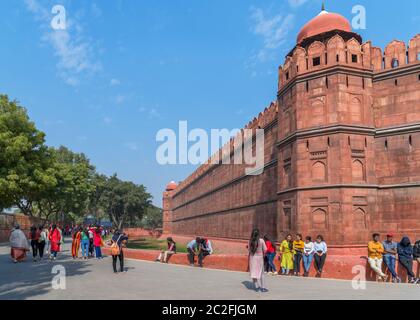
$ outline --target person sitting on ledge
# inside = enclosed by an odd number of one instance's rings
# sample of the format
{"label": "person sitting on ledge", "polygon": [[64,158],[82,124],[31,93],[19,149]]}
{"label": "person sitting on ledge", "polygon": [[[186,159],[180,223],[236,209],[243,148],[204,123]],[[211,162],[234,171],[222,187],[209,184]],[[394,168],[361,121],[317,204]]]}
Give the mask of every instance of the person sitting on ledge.
{"label": "person sitting on ledge", "polygon": [[413,248],[413,256],[414,260],[416,260],[420,265],[420,240],[417,240]]}
{"label": "person sitting on ledge", "polygon": [[315,242],[314,243],[314,253],[315,251],[314,258],[314,265],[317,271],[316,277],[321,277],[322,275],[324,265],[326,260],[327,254],[327,245],[322,235],[318,235]]}
{"label": "person sitting on ledge", "polygon": [[371,268],[376,274],[376,279],[378,280],[382,279],[381,280],[386,283],[387,277],[382,270],[383,254],[385,250],[382,244],[379,240],[381,236],[377,233],[376,233],[372,235],[373,239],[373,240],[368,243],[368,261]]}
{"label": "person sitting on ledge", "polygon": [[384,252],[383,257],[385,264],[392,275],[392,282],[395,283],[400,283],[401,281],[396,272],[396,263],[397,247],[397,243],[393,241],[393,235],[391,234],[387,234],[386,239],[382,244],[384,248]]}
{"label": "person sitting on ledge", "polygon": [[314,257],[314,243],[312,242],[312,238],[309,236],[307,236],[305,240],[304,248],[304,252],[302,257],[303,261],[304,269],[304,277],[308,277],[309,275],[310,268],[312,261]]}
{"label": "person sitting on ledge", "polygon": [[413,247],[411,246],[411,242],[409,238],[406,236],[404,236],[401,241],[397,246],[397,251],[400,264],[407,271],[409,283],[416,284],[420,281],[417,279],[414,273],[412,268],[413,266]]}
{"label": "person sitting on ledge", "polygon": [[202,238],[199,243],[199,252],[198,257],[199,261],[198,262],[200,267],[203,267],[203,261],[205,257],[212,254],[213,252],[212,246],[210,240]]}
{"label": "person sitting on ledge", "polygon": [[201,240],[198,236],[196,239],[194,239],[187,244],[188,258],[190,266],[194,266],[194,263],[195,255],[198,255],[199,249],[199,244]]}
{"label": "person sitting on ledge", "polygon": [[167,245],[168,249],[165,251],[161,251],[161,252],[156,260],[156,262],[168,263],[169,258],[173,255],[176,254],[176,243],[173,239],[172,237],[168,237],[167,240]]}
{"label": "person sitting on ledge", "polygon": [[[289,275],[290,270],[294,270],[293,259],[294,252],[293,249],[293,239],[291,234],[288,234],[281,244],[280,246],[281,262],[281,275]],[[280,275],[280,270],[279,273]]]}
{"label": "person sitting on ledge", "polygon": [[303,253],[304,248],[305,244],[302,239],[302,235],[300,234],[296,234],[296,239],[293,243],[293,249],[294,257],[293,255],[294,263],[294,275],[296,276],[300,276],[301,264]]}

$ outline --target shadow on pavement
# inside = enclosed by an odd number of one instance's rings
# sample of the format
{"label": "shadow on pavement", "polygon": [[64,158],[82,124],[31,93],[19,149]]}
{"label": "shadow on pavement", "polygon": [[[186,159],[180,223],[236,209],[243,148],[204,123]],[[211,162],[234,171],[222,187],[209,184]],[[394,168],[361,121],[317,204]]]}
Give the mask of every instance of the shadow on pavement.
{"label": "shadow on pavement", "polygon": [[52,270],[55,265],[61,265],[65,268],[66,276],[66,281],[70,277],[82,275],[92,271],[88,269],[90,265],[89,261],[75,261],[67,255],[61,254],[54,262],[46,258],[39,262],[32,262],[32,256],[29,252],[24,262],[16,264],[12,261],[9,253],[5,254],[5,247],[2,247],[0,258],[0,300],[22,300],[43,295],[54,290],[52,287],[52,280],[57,274],[53,274]]}
{"label": "shadow on pavement", "polygon": [[255,286],[253,282],[249,281],[243,281],[242,284],[249,290],[255,291]]}

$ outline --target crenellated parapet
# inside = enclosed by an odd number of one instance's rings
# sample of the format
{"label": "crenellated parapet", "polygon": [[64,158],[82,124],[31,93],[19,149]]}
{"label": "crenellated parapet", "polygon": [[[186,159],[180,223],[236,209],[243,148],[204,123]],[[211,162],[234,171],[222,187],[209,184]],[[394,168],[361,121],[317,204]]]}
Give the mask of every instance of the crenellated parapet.
{"label": "crenellated parapet", "polygon": [[356,68],[376,72],[381,72],[387,70],[406,66],[406,65],[419,63],[420,45],[420,34],[418,34],[411,39],[408,46],[402,41],[394,40],[387,45],[383,53],[381,49],[377,47],[373,47],[370,41],[363,43],[360,42],[358,37],[352,37],[347,40],[337,33],[327,39],[317,40],[307,43],[305,47],[297,45],[286,58],[284,64],[279,67],[278,80],[278,89],[279,91],[293,81],[296,77],[314,73],[315,72],[337,66]]}

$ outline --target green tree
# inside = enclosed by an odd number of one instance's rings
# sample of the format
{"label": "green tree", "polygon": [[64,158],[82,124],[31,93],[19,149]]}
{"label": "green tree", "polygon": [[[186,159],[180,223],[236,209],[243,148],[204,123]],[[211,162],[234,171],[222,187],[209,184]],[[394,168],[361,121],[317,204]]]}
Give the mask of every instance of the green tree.
{"label": "green tree", "polygon": [[51,160],[48,149],[45,145],[45,134],[37,129],[35,125],[29,118],[25,109],[19,105],[17,101],[10,101],[6,95],[0,95],[0,207],[7,207],[14,204],[18,206],[23,213],[27,215],[33,215],[34,203],[40,199],[40,194],[47,188],[51,187],[55,182],[50,173]]}
{"label": "green tree", "polygon": [[91,214],[95,215],[95,220],[98,221],[103,217],[104,210],[101,206],[101,200],[104,193],[106,189],[107,181],[107,177],[104,175],[100,175],[102,174],[95,173],[92,182],[93,186],[93,190],[89,198],[88,208]]}
{"label": "green tree", "polygon": [[128,224],[131,220],[136,219],[141,220],[146,210],[151,205],[151,195],[146,192],[146,188],[142,185],[137,185],[131,182],[122,181],[115,175],[107,179],[105,189],[101,198],[101,205],[104,210],[109,216],[115,227],[120,229],[123,225]]}
{"label": "green tree", "polygon": [[163,224],[163,213],[162,209],[157,207],[153,205],[150,205],[150,206],[146,208],[146,211],[139,225],[144,228],[149,229],[153,229],[162,228]]}
{"label": "green tree", "polygon": [[90,197],[95,188],[93,180],[96,171],[84,154],[75,153],[62,146],[58,149],[50,148],[50,153],[53,159],[51,168],[48,170],[55,182],[54,184],[44,190],[37,204],[38,214],[39,216],[47,219],[54,215],[57,220],[64,215],[82,216],[86,214]]}

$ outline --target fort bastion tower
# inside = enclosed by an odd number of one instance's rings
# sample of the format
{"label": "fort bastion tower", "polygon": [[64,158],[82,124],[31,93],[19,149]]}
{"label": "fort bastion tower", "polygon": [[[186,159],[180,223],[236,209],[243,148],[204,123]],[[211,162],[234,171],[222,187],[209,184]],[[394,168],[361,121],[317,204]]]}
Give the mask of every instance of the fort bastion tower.
{"label": "fort bastion tower", "polygon": [[244,167],[231,165],[204,165],[179,185],[171,183],[164,194],[164,228],[167,233],[194,235],[198,234],[215,237],[241,239],[248,238],[252,228],[257,227],[279,240],[289,233],[299,233],[315,236],[320,233],[333,245],[356,245],[366,243],[372,232],[390,232],[418,237],[420,231],[420,33],[413,37],[408,44],[395,40],[388,44],[383,51],[353,32],[349,21],[341,15],[323,10],[302,28],[297,37],[296,45],[287,56],[279,71],[277,99],[245,128],[265,128],[265,170],[261,176],[244,176]]}

